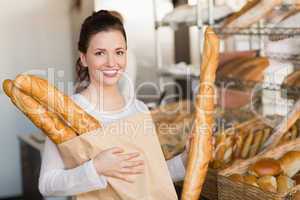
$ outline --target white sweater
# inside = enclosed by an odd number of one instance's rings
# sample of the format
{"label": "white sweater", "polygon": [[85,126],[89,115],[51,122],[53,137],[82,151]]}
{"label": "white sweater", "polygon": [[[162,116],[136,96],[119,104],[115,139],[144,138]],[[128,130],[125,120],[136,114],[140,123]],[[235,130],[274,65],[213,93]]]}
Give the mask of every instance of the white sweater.
{"label": "white sweater", "polygon": [[[56,146],[48,137],[46,140],[43,154],[41,170],[39,180],[39,191],[45,196],[73,196],[82,193],[106,188],[107,184],[105,176],[98,175],[92,161],[88,161],[77,167],[72,169],[66,169]],[[136,113],[139,112],[146,112],[149,110],[144,103],[135,99],[126,107],[120,112],[111,114],[102,112],[101,113],[94,109],[85,97],[79,94],[76,94],[71,97],[75,102],[90,114],[100,121],[104,125],[115,121]],[[172,159],[167,161],[167,165],[173,181],[183,180],[185,173],[185,169],[180,154]]]}

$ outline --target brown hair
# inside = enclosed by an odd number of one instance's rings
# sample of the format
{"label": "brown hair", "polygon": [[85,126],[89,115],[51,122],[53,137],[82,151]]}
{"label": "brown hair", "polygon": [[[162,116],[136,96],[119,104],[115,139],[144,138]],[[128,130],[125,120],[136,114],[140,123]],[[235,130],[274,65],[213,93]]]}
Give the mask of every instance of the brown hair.
{"label": "brown hair", "polygon": [[[86,18],[81,27],[78,45],[78,50],[82,53],[86,53],[89,45],[90,40],[92,36],[102,31],[117,30],[121,32],[127,42],[126,32],[123,25],[121,15],[116,15],[117,12],[115,11],[100,10],[100,11],[94,13],[90,16]],[[90,80],[88,68],[83,66],[79,57],[76,63],[76,70],[77,78],[75,86],[75,92],[78,93],[87,88],[90,83]]]}

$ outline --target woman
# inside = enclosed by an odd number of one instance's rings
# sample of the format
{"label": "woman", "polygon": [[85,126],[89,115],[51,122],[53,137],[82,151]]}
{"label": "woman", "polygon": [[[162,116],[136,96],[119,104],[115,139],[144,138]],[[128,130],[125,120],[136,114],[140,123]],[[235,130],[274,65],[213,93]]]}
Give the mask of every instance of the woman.
{"label": "woman", "polygon": [[[147,108],[144,103],[135,99],[125,99],[121,94],[117,84],[121,77],[126,67],[127,60],[126,53],[127,48],[126,39],[126,34],[122,23],[119,18],[107,11],[101,10],[88,17],[82,24],[78,46],[80,53],[80,58],[77,63],[77,72],[80,82],[77,88],[77,93],[72,96],[73,100],[90,114],[99,120],[104,125],[139,112],[148,112]],[[143,160],[141,160],[138,153],[125,154],[121,148],[116,147],[103,151],[93,159],[73,169],[65,169],[63,162],[55,145],[47,137],[44,151],[39,182],[39,190],[45,196],[71,196],[95,190],[103,189],[107,187],[106,177],[114,177],[132,183],[132,176],[143,172]],[[185,171],[183,163],[185,153],[167,161],[167,164],[173,181],[177,181],[184,178]]]}

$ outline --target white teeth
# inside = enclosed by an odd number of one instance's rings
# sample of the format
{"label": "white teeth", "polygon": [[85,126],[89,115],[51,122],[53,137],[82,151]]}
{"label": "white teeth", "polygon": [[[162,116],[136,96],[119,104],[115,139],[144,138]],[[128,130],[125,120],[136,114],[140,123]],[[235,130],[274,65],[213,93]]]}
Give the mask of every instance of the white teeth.
{"label": "white teeth", "polygon": [[104,70],[103,73],[108,74],[113,74],[117,73],[118,70]]}
{"label": "white teeth", "polygon": [[102,70],[102,72],[105,76],[109,76],[112,77],[117,75],[119,70]]}

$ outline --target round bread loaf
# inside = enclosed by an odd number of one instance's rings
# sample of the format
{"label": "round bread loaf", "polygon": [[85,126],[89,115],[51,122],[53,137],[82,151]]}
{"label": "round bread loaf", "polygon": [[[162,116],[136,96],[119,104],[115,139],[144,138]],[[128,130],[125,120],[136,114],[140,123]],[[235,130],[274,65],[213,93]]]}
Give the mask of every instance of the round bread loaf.
{"label": "round bread loaf", "polygon": [[279,162],[271,158],[266,158],[259,161],[252,165],[249,169],[249,173],[258,177],[267,176],[274,176],[279,175],[282,171],[282,170],[281,166]]}

